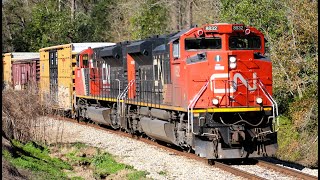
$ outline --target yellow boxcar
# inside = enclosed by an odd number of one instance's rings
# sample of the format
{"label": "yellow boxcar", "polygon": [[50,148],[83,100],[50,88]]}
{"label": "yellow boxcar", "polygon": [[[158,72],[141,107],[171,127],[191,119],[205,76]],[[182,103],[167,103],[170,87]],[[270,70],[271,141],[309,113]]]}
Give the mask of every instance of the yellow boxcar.
{"label": "yellow boxcar", "polygon": [[90,47],[93,48],[113,45],[116,43],[74,43],[54,46],[43,48],[39,50],[40,54],[40,76],[39,89],[41,93],[41,99],[51,104],[54,108],[66,111],[73,112],[73,98],[75,78],[74,75],[74,71],[76,64],[76,57],[81,51],[86,49]]}
{"label": "yellow boxcar", "polygon": [[13,79],[12,72],[12,65],[14,62],[26,60],[35,59],[39,59],[39,53],[37,52],[12,52],[8,53],[2,54],[3,68],[3,76],[2,74],[3,80],[3,85],[6,87],[8,87],[12,85],[12,77]]}

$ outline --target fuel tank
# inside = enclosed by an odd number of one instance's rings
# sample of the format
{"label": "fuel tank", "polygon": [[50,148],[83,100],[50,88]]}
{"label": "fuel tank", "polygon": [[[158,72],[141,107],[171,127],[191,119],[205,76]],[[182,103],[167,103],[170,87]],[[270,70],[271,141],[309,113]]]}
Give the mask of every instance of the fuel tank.
{"label": "fuel tank", "polygon": [[162,121],[157,119],[153,119],[146,117],[142,117],[140,120],[141,125],[144,132],[146,134],[150,137],[154,138],[155,139],[170,143],[175,144],[176,144],[176,139],[174,133],[174,125],[166,121]]}
{"label": "fuel tank", "polygon": [[97,123],[107,125],[111,125],[111,117],[110,119],[111,109],[109,108],[103,108],[91,107],[87,107],[86,114],[87,118],[88,118]]}

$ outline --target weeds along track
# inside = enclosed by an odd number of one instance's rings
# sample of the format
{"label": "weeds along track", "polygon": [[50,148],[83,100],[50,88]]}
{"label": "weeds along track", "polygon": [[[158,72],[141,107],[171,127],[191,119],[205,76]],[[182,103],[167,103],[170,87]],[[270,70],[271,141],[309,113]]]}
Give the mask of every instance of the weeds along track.
{"label": "weeds along track", "polygon": [[249,172],[246,168],[242,169],[237,167],[233,164],[241,163],[245,166],[249,164],[253,165],[256,168],[263,168],[263,171],[275,171],[280,174],[279,178],[290,179],[318,179],[317,177],[306,174],[293,169],[291,169],[277,165],[277,164],[256,159],[250,159],[250,161],[235,162],[227,161],[209,161],[196,155],[182,150],[180,148],[173,145],[169,145],[165,143],[155,141],[147,138],[143,138],[133,135],[127,133],[123,131],[115,130],[102,126],[85,122],[78,122],[77,120],[63,117],[59,116],[49,116],[58,120],[67,121],[73,123],[87,126],[104,131],[124,137],[126,137],[140,141],[150,145],[152,145],[167,151],[175,155],[181,156],[201,162],[209,167],[214,167],[228,172],[237,176],[242,177],[246,179],[269,179],[268,177],[258,176],[261,175],[257,172]]}

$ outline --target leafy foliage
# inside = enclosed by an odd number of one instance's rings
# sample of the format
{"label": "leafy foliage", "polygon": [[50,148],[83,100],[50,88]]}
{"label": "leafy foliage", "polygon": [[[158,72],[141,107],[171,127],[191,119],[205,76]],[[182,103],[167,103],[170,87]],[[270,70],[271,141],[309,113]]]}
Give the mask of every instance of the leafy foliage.
{"label": "leafy foliage", "polygon": [[147,0],[145,4],[142,5],[141,10],[142,11],[138,11],[136,15],[131,18],[130,18],[132,33],[132,38],[135,39],[141,39],[152,35],[156,35],[165,34],[164,29],[166,29],[168,18],[167,14],[168,12],[165,6],[162,5],[157,3],[159,1],[155,0]]}
{"label": "leafy foliage", "polygon": [[263,0],[259,1],[253,0],[245,0],[240,2],[231,0],[221,0],[222,5],[221,16],[222,21],[233,23],[243,23],[255,27],[263,32],[266,36],[268,40],[275,41],[280,35],[289,28],[286,25],[285,8],[281,1],[274,0],[268,1],[270,0]]}
{"label": "leafy foliage", "polygon": [[[72,27],[71,21],[68,17],[68,13],[63,11],[59,12],[54,9],[52,5],[48,6],[47,2],[43,2],[37,4],[32,11],[32,20],[29,24],[27,29],[26,27],[27,36],[30,41],[30,51],[38,51],[40,48],[54,45],[63,44],[71,42],[69,34]],[[49,1],[49,5],[54,2]]]}
{"label": "leafy foliage", "polygon": [[113,20],[112,18],[113,18],[110,12],[112,12],[116,4],[114,1],[110,0],[101,0],[94,6],[90,14],[89,21],[89,27],[92,28],[93,32],[92,31],[93,36],[91,40],[92,41],[109,41],[113,39],[110,33],[111,29],[111,24]]}

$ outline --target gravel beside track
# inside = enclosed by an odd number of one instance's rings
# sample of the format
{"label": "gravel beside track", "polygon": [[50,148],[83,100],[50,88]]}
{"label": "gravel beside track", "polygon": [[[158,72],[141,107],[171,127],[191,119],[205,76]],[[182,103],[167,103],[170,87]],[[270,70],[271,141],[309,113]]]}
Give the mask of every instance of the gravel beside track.
{"label": "gravel beside track", "polygon": [[260,167],[256,165],[233,165],[232,167],[243,170],[256,175],[263,178],[270,180],[289,180],[298,179],[293,177],[292,176],[288,176],[284,174],[278,173],[280,172],[275,172],[275,171]]}
{"label": "gravel beside track", "polygon": [[[116,156],[118,161],[132,166],[138,170],[146,171],[150,173],[147,177],[154,179],[206,179],[244,179],[230,173],[195,160],[184,157],[149,144],[131,138],[120,136],[116,134],[80,124],[59,120],[49,117],[44,117],[37,126],[42,137],[44,133],[47,142],[52,143],[62,142],[63,143],[81,142],[88,145],[101,148],[110,153]],[[233,167],[240,169],[267,179],[295,179],[295,178],[267,169],[253,165],[233,165]],[[312,175],[317,176],[318,170],[312,170],[304,167],[303,172]]]}
{"label": "gravel beside track", "polygon": [[277,164],[277,165],[285,167],[291,169],[301,172],[303,172],[303,173],[318,177],[318,169],[316,169],[304,168],[300,170],[286,166],[284,166],[281,164]]}
{"label": "gravel beside track", "polygon": [[41,122],[44,124],[38,125],[40,132],[45,132],[47,142],[52,143],[60,142],[65,143],[78,142],[82,142],[88,145],[101,148],[110,153],[117,156],[118,161],[132,166],[138,170],[146,171],[150,173],[147,177],[158,180],[169,179],[220,179],[235,179],[243,179],[232,174],[221,170],[221,169],[212,167],[204,163],[193,160],[185,157],[179,156],[154,146],[131,138],[118,136],[118,135],[83,125],[59,120],[54,120],[51,118],[44,118]]}

